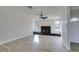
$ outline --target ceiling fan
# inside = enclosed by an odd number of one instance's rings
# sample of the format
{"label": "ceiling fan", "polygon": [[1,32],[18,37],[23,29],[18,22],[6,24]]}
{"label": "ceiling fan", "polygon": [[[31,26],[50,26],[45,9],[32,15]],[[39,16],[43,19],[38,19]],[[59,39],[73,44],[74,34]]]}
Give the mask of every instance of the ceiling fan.
{"label": "ceiling fan", "polygon": [[42,10],[41,13],[40,18],[44,19],[49,18],[47,16],[43,16]]}
{"label": "ceiling fan", "polygon": [[[49,18],[48,17],[43,15],[43,12],[41,10],[40,18],[45,19]],[[33,6],[26,6],[30,9],[34,9]]]}

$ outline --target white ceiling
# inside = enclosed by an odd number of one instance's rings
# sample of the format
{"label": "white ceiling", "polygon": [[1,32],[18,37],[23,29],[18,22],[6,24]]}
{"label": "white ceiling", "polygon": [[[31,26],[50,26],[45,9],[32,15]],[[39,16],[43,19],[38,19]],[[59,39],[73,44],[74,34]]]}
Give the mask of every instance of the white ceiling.
{"label": "white ceiling", "polygon": [[32,10],[34,15],[36,16],[34,17],[39,17],[41,12],[42,10],[43,12],[47,17],[48,15],[48,18],[52,19],[56,17],[61,17],[63,12],[63,8],[65,7],[62,6],[37,6],[33,7],[35,9]]}
{"label": "white ceiling", "polygon": [[33,10],[36,10],[38,12],[43,11],[44,13],[49,15],[50,14],[55,14],[53,15],[58,14],[60,14],[62,10],[62,7],[57,6],[59,7],[55,6],[44,6],[40,7],[34,7],[35,9]]}
{"label": "white ceiling", "polygon": [[62,6],[33,6],[33,9],[26,8],[28,7],[26,6],[27,7],[21,6],[16,6],[14,7],[11,6],[7,7],[0,7],[0,11],[11,13],[15,15],[26,17],[33,18],[31,17],[35,17],[37,20],[40,16],[41,11],[43,11],[43,12],[47,17],[48,15],[48,18],[52,19],[56,17],[61,17],[64,11],[63,10],[64,7]]}

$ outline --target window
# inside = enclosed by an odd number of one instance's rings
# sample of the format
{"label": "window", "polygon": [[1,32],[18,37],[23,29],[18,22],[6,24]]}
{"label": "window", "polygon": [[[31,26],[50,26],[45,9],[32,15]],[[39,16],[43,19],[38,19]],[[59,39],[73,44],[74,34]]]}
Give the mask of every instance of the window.
{"label": "window", "polygon": [[77,17],[75,17],[70,20],[71,22],[75,21],[79,21]]}
{"label": "window", "polygon": [[59,25],[60,23],[60,21],[55,21],[55,25]]}
{"label": "window", "polygon": [[54,31],[57,33],[59,33],[61,30],[61,21],[60,20],[56,20],[55,23],[55,27]]}

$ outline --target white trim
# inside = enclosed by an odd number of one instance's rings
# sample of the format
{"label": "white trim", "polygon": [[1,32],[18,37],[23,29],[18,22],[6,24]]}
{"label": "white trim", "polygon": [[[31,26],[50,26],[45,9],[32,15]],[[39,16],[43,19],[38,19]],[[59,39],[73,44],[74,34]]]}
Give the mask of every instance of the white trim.
{"label": "white trim", "polygon": [[0,45],[10,42],[14,41],[21,38],[30,36],[32,35],[24,35],[13,39],[5,40],[7,41],[0,42]]}
{"label": "white trim", "polygon": [[79,41],[69,41],[75,43],[79,43]]}
{"label": "white trim", "polygon": [[64,46],[67,48],[65,49],[71,50],[70,46],[66,46],[68,45]]}
{"label": "white trim", "polygon": [[67,44],[63,42],[64,44],[64,48],[68,50],[71,50],[70,43],[69,41],[69,46],[67,42]]}

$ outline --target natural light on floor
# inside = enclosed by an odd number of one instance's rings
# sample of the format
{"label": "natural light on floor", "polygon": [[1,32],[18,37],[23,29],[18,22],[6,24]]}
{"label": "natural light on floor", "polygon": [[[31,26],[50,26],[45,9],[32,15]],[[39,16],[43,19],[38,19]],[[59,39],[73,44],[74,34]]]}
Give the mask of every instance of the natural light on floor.
{"label": "natural light on floor", "polygon": [[34,42],[39,43],[39,40],[38,35],[35,35],[34,38]]}

